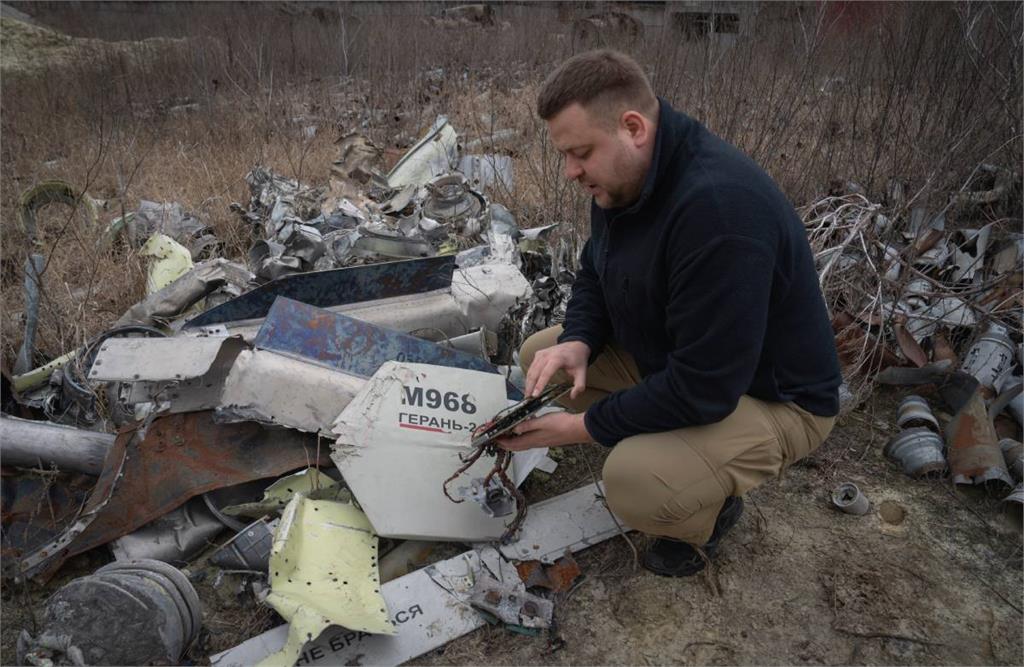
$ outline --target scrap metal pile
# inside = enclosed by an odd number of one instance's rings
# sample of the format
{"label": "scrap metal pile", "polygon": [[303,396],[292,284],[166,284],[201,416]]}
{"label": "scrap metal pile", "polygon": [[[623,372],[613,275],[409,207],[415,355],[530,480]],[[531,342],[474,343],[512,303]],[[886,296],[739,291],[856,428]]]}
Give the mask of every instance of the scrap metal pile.
{"label": "scrap metal pile", "polygon": [[[945,432],[922,396],[909,396],[899,410],[898,430],[884,453],[913,477],[950,475],[954,484],[983,484],[996,496],[1019,505],[1024,499],[1019,458],[1024,399],[1021,393],[1024,350],[1022,342],[1024,236],[1018,218],[995,215],[1020,197],[1020,173],[981,164],[967,184],[938,211],[912,205],[897,182],[890,185],[887,206],[869,201],[856,183],[803,209],[803,215],[829,310],[846,383],[841,392],[847,411],[866,396],[875,383],[920,387],[918,392],[941,399],[950,412]],[[867,508],[853,488],[836,488],[835,504],[845,511]]]}
{"label": "scrap metal pile", "polygon": [[[0,416],[3,463],[3,574],[9,580],[46,582],[76,555],[105,547],[114,562],[57,590],[44,606],[41,626],[22,632],[18,645],[19,664],[176,664],[212,644],[194,582],[240,580],[253,602],[271,606],[287,624],[215,659],[218,664],[287,664],[351,650],[391,665],[410,659],[489,621],[535,635],[552,623],[553,602],[538,585],[565,591],[575,578],[570,553],[620,532],[593,485],[536,505],[524,522],[526,498],[518,488],[534,468],[554,470],[545,450],[500,455],[497,467],[473,457],[472,435],[486,420],[523,398],[514,354],[523,336],[559,321],[572,279],[574,250],[552,240],[551,229],[519,230],[511,213],[483,193],[512,182],[511,161],[500,155],[459,155],[456,131],[441,118],[386,175],[378,170],[380,152],[358,134],[345,138],[328,187],[314,188],[256,166],[247,176],[252,200],[231,206],[253,238],[246,263],[228,260],[212,230],[178,205],[143,202],[138,211],[112,221],[104,238],[124,237],[148,261],[147,296],[87,344],[33,370],[31,334],[10,385],[13,413]],[[416,571],[439,541],[471,545],[463,555]],[[501,500],[477,487],[493,486],[499,479]],[[557,561],[559,576],[538,576]],[[529,573],[530,591],[515,565]]]}

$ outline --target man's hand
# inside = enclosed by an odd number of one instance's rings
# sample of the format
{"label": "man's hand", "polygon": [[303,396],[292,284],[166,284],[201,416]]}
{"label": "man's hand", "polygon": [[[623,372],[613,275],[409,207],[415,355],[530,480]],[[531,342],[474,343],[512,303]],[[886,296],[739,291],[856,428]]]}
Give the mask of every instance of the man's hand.
{"label": "man's hand", "polygon": [[526,420],[513,429],[512,434],[498,438],[497,443],[504,449],[511,451],[520,451],[540,447],[554,447],[572,444],[595,442],[585,427],[584,414],[574,414],[558,412]]}
{"label": "man's hand", "polygon": [[562,370],[573,380],[573,387],[570,393],[570,398],[576,398],[585,390],[587,365],[591,350],[587,344],[580,341],[570,341],[537,351],[529,368],[526,378],[526,396],[538,397],[557,371]]}

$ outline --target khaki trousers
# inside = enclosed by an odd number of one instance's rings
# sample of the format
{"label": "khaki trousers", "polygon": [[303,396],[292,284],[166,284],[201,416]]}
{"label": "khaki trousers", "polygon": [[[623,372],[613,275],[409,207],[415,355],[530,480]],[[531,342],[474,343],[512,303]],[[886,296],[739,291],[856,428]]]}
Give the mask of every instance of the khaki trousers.
{"label": "khaki trousers", "polygon": [[[602,469],[606,498],[612,511],[634,529],[654,535],[664,536],[701,546],[709,540],[719,511],[728,496],[739,496],[768,479],[777,477],[789,466],[818,447],[831,431],[836,418],[815,416],[793,403],[772,403],[742,395],[735,411],[719,423],[627,437],[612,448]],[[587,389],[578,399],[562,401],[569,410],[582,411],[603,396],[638,383],[641,375],[631,355],[610,343],[587,369]],[[520,365],[526,373],[537,351],[556,344],[562,328],[557,326],[536,333],[524,343],[520,352]],[[564,375],[554,381],[565,382],[570,379]]]}

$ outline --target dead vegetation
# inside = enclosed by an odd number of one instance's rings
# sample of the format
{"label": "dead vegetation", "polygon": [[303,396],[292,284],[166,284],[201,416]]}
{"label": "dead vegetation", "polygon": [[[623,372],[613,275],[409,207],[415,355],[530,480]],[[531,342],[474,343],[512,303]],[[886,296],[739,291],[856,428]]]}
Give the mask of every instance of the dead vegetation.
{"label": "dead vegetation", "polygon": [[[151,13],[42,4],[34,8],[38,19],[71,37],[4,19],[3,178],[0,206],[5,221],[2,281],[4,360],[9,365],[20,339],[21,275],[27,249],[16,215],[19,192],[43,179],[61,178],[105,202],[104,220],[135,209],[140,199],[178,201],[205,219],[227,243],[229,256],[240,256],[249,244],[228,205],[245,197],[244,175],[255,164],[267,165],[289,177],[323,184],[339,137],[352,130],[365,133],[394,158],[441,112],[465,132],[485,138],[499,129],[516,129],[520,138],[500,148],[513,156],[517,176],[515,190],[495,197],[513,210],[524,228],[559,221],[584,230],[586,203],[559,175],[559,167],[532,112],[533,90],[553,62],[583,47],[552,9],[509,8],[490,25],[427,22],[433,6],[404,2],[391,10],[343,4],[308,12],[287,4],[268,4],[253,12],[227,3]],[[978,3],[959,5],[879,5],[866,15],[847,16],[838,8],[770,4],[759,8],[749,30],[735,41],[682,39],[668,28],[642,40],[613,35],[649,69],[658,92],[762,163],[798,206],[826,194],[831,182],[857,181],[872,201],[885,203],[889,181],[900,181],[911,197],[903,205],[942,207],[979,164],[1015,165],[1021,152],[1020,8],[1012,4]],[[75,223],[41,241],[47,256],[38,362],[58,355],[98,332],[111,312],[121,312],[137,298],[137,263],[129,251],[95,254],[88,247],[99,231]],[[981,210],[984,221],[1016,219],[1020,214],[1019,172],[1007,208]],[[40,63],[49,45],[74,55]],[[26,71],[16,65],[27,58],[38,64]],[[86,304],[76,289],[95,295]],[[83,281],[81,265],[93,268]]]}

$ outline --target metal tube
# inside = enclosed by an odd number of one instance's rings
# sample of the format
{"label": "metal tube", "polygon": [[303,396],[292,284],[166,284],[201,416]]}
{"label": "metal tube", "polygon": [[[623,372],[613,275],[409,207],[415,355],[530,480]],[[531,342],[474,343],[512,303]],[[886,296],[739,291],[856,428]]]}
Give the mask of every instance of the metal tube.
{"label": "metal tube", "polygon": [[105,458],[115,439],[115,435],[74,428],[51,423],[28,420],[0,415],[0,460],[5,465],[20,467],[56,467],[61,470],[80,472],[97,477],[102,471]]}

